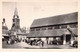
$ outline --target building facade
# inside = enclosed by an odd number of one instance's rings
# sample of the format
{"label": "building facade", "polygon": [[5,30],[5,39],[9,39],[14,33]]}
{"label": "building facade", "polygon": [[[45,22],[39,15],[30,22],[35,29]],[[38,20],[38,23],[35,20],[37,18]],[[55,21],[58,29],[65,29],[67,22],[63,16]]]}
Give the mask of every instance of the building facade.
{"label": "building facade", "polygon": [[77,39],[78,35],[78,18],[77,20],[78,16],[78,13],[76,12],[72,13],[66,14],[50,17],[38,19],[35,19],[32,24],[30,28],[30,32],[28,36],[27,34],[27,38],[31,39],[40,38],[46,43],[47,43],[47,44],[51,42],[49,41],[52,41],[56,39],[57,40],[58,39],[59,41],[59,39],[64,43],[62,44],[67,44],[72,43],[70,42],[74,40],[72,39]]}
{"label": "building facade", "polygon": [[8,36],[9,31],[5,21],[5,18],[3,18],[2,27],[2,37],[3,39],[7,38],[8,40],[8,38],[9,34]]}

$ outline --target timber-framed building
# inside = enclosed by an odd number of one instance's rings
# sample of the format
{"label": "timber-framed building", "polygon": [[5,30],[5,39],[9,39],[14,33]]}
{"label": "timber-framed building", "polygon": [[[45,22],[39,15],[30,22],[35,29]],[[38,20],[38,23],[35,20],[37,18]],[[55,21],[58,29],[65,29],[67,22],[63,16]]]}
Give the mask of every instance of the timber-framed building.
{"label": "timber-framed building", "polygon": [[30,32],[28,36],[27,34],[27,38],[30,38],[28,39],[33,38],[41,38],[42,40],[46,40],[45,43],[47,42],[48,43],[52,40],[57,39],[61,39],[63,42],[63,44],[67,44],[67,43],[71,42],[72,39],[77,39],[78,35],[78,12],[74,12],[72,13],[66,14],[54,16],[45,18],[37,19],[34,20],[30,28]]}

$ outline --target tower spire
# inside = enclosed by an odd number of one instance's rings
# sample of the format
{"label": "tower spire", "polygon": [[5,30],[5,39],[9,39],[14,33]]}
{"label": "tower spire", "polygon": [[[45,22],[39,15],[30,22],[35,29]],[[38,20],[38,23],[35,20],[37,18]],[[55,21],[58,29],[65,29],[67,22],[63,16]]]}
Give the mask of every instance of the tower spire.
{"label": "tower spire", "polygon": [[17,16],[18,14],[17,8],[15,8],[14,15]]}
{"label": "tower spire", "polygon": [[16,1],[15,3],[15,7],[14,16],[18,16],[17,5]]}

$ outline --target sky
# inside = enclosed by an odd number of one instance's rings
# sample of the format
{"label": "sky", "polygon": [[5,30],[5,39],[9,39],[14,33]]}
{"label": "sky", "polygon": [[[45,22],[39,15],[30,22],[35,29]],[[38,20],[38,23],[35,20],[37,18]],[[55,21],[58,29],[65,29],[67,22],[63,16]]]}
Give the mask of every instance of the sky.
{"label": "sky", "polygon": [[63,0],[65,1],[61,0],[37,0],[31,1],[33,0],[28,0],[25,2],[24,0],[23,2],[21,1],[22,2],[18,1],[13,2],[15,1],[11,2],[13,1],[8,2],[10,1],[4,2],[6,1],[2,2],[2,18],[5,18],[6,22],[7,25],[9,29],[11,29],[13,16],[14,15],[15,7],[15,2],[17,2],[18,15],[19,15],[20,20],[20,24],[21,28],[24,27],[29,28],[34,20],[35,19],[44,18],[52,16],[60,15],[64,14],[71,13],[78,11],[77,8],[78,8],[77,5],[78,7],[78,2],[76,0],[72,1]]}

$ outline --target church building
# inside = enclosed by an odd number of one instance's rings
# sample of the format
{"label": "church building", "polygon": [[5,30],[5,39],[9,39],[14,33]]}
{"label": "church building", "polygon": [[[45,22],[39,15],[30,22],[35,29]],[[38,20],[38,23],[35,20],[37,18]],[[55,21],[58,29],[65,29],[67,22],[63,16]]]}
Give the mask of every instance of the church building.
{"label": "church building", "polygon": [[13,21],[12,26],[10,32],[10,34],[11,38],[15,38],[13,39],[17,38],[22,39],[26,39],[26,34],[27,36],[26,30],[23,30],[20,26],[20,21],[17,9],[16,7],[15,9],[12,21]]}

